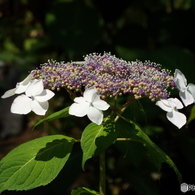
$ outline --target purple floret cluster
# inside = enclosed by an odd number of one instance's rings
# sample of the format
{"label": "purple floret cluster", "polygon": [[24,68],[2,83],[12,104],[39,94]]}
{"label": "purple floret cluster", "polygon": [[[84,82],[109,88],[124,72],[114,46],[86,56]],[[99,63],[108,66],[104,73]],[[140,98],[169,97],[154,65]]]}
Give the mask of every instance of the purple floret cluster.
{"label": "purple floret cluster", "polygon": [[166,88],[175,86],[172,75],[170,77],[170,71],[163,69],[161,69],[161,65],[148,61],[143,62],[137,61],[128,62],[124,60],[117,58],[109,53],[99,54],[94,53],[88,55],[84,57],[84,61],[80,62],[69,62],[69,63],[50,61],[40,66],[40,68],[33,71],[34,76],[33,77],[37,79],[42,79],[45,86],[53,90],[57,89],[64,88],[68,91],[72,90],[75,91],[81,91],[90,87],[95,87],[102,98],[111,97],[128,93],[133,94],[135,99],[139,99],[143,97],[149,97],[153,101],[154,101],[160,98],[166,98],[170,95]]}

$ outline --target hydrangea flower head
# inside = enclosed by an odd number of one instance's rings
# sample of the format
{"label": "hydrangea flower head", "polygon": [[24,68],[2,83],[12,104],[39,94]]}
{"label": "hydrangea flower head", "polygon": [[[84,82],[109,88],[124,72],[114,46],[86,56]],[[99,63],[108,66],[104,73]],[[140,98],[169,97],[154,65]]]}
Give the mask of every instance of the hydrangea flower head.
{"label": "hydrangea flower head", "polygon": [[87,89],[91,87],[95,87],[102,98],[116,96],[129,93],[133,95],[136,100],[143,97],[149,97],[153,101],[160,98],[166,99],[169,95],[167,88],[174,86],[173,77],[169,75],[170,73],[169,71],[162,69],[160,65],[147,61],[143,62],[139,61],[128,62],[124,60],[117,58],[109,53],[104,53],[103,55],[94,53],[89,55],[85,56],[83,62],[75,63],[77,62],[66,63],[62,62],[58,63],[54,61],[49,61],[38,69],[34,71],[34,79],[42,79],[45,85],[53,90],[57,88],[57,89],[64,88],[68,91],[82,91],[83,87]]}

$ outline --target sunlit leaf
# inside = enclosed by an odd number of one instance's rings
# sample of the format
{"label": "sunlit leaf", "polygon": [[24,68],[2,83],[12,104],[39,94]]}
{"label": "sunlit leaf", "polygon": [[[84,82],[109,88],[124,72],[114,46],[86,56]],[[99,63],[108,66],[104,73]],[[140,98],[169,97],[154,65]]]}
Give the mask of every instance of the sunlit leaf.
{"label": "sunlit leaf", "polygon": [[53,113],[47,117],[38,121],[34,126],[34,128],[43,122],[48,121],[55,120],[60,118],[64,118],[70,116],[68,112],[69,108],[70,107],[67,107],[63,109],[54,113]]}
{"label": "sunlit leaf", "polygon": [[194,105],[191,110],[190,116],[189,117],[187,123],[188,124],[193,120],[195,119],[195,105]]}
{"label": "sunlit leaf", "polygon": [[114,123],[109,119],[107,119],[107,121],[101,125],[98,125],[94,123],[90,123],[85,129],[82,135],[81,140],[81,147],[83,151],[82,168],[84,169],[85,162],[90,158],[91,158],[100,154],[109,146],[116,140],[117,136]]}
{"label": "sunlit leaf", "polygon": [[63,167],[68,159],[72,149],[74,143],[74,139],[66,136],[60,135],[54,135],[50,136],[47,136],[35,139],[31,141],[25,143],[19,146],[14,149],[3,158],[0,162],[0,192],[3,192],[5,190],[17,190],[15,191],[23,190],[27,190],[46,185],[52,181],[56,177]]}

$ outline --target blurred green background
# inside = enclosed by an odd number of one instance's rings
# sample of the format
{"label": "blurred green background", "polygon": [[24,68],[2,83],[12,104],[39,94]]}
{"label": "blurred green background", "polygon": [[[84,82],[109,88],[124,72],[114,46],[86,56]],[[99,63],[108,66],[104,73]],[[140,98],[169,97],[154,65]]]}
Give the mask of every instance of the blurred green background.
{"label": "blurred green background", "polygon": [[[170,69],[173,73],[176,68],[181,70],[185,75],[189,83],[195,83],[195,0],[189,0],[62,0],[0,0],[0,89],[1,95],[7,90],[15,87],[16,82],[21,80],[28,75],[29,71],[38,67],[49,59],[53,59],[57,61],[82,61],[84,55],[95,52],[99,53],[110,52],[114,55],[125,60],[150,60],[162,64],[163,68]],[[156,170],[147,155],[145,148],[137,143],[117,143],[107,149],[107,187],[108,195],[124,195],[129,194],[133,195],[180,194],[180,185],[173,170],[164,163],[161,170]],[[191,122],[186,126],[179,130],[166,119],[165,113],[146,98],[140,101],[146,114],[144,114],[132,106],[127,112],[137,119],[144,127],[146,132],[155,143],[172,158],[183,176],[183,182],[195,185],[195,121]],[[30,114],[26,116],[17,116],[10,113],[9,109],[13,99],[0,100],[0,159],[13,148],[22,143],[34,138],[54,133],[62,133],[79,139],[83,129],[89,122],[87,118],[73,118],[67,121],[61,120],[45,123],[32,132],[32,127],[40,117]],[[68,164],[54,181],[46,187],[42,187],[26,192],[3,192],[3,194],[43,194],[54,195],[69,194],[72,188],[79,185],[98,190],[98,158],[90,159],[86,166],[86,171],[82,172],[79,162],[81,162],[81,150],[78,143],[74,148],[74,152]],[[49,114],[71,104],[71,101],[65,91],[61,90],[50,102]],[[192,106],[181,110],[189,117]],[[177,97],[179,91],[175,90],[171,94]]]}

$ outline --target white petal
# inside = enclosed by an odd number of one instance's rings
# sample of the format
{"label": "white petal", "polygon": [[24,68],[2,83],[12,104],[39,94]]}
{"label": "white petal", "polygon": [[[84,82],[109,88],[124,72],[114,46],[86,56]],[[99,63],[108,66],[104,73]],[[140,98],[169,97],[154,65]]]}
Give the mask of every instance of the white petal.
{"label": "white petal", "polygon": [[25,95],[23,94],[15,98],[11,106],[11,111],[12,113],[21,114],[28,114],[31,110],[32,99],[31,99]]}
{"label": "white petal", "polygon": [[32,74],[29,74],[25,79],[16,85],[16,92],[14,93],[19,94],[25,92],[27,88],[30,83],[33,76]]}
{"label": "white petal", "polygon": [[38,115],[45,115],[45,114],[48,109],[49,105],[48,101],[42,102],[38,102],[35,100],[33,100],[32,103],[31,108],[32,106],[32,111],[36,113]]}
{"label": "white petal", "polygon": [[194,101],[194,99],[192,95],[189,91],[185,90],[186,91],[182,92],[180,90],[179,95],[180,97],[185,106],[187,106],[193,103]]}
{"label": "white petal", "polygon": [[20,85],[20,83],[19,83],[16,88],[15,94],[16,92],[16,94],[20,94],[26,91],[27,88],[30,83],[29,84],[24,86],[25,85]]}
{"label": "white petal", "polygon": [[102,111],[99,110],[92,106],[90,106],[90,107],[87,114],[88,118],[93,122],[99,125],[101,124],[103,119],[103,115]]}
{"label": "white petal", "polygon": [[14,95],[16,90],[16,88],[12,88],[14,89],[11,89],[5,92],[1,97],[2,98],[6,98]]}
{"label": "white petal", "polygon": [[186,124],[186,116],[183,114],[175,110],[172,111],[174,112],[168,112],[166,116],[167,116],[168,120],[171,122],[180,129],[182,126]]}
{"label": "white petal", "polygon": [[72,104],[69,109],[69,114],[72,115],[76,116],[81,117],[85,116],[88,112],[90,105],[89,103],[85,102],[81,104],[75,103]]}
{"label": "white petal", "polygon": [[195,85],[190,83],[189,85],[188,83],[188,89],[192,95],[194,99],[194,104],[195,102]]}
{"label": "white petal", "polygon": [[[74,100],[75,104],[76,103],[82,104],[87,102],[86,101],[83,97],[76,97]],[[88,104],[89,104],[89,103],[88,102]]]}
{"label": "white petal", "polygon": [[108,103],[100,99],[98,100],[93,102],[92,105],[98,109],[101,110],[107,110],[110,106]]}
{"label": "white petal", "polygon": [[38,80],[36,79],[32,81],[29,85],[26,90],[26,95],[29,97],[33,96],[33,97],[38,95],[41,94],[44,89],[43,83],[42,79]]}
{"label": "white petal", "polygon": [[162,99],[156,102],[157,107],[158,106],[165,111],[170,112],[174,109],[169,105],[169,101],[166,99]]}
{"label": "white petal", "polygon": [[174,80],[177,87],[180,91],[184,91],[186,89],[187,81],[184,75],[180,70],[176,69],[174,75]]}
{"label": "white petal", "polygon": [[97,93],[97,89],[93,87],[86,89],[84,92],[83,96],[86,101],[90,103],[91,103],[96,100],[100,99],[99,95]]}
{"label": "white petal", "polygon": [[172,105],[172,109],[173,108],[176,109],[174,108],[181,109],[183,108],[183,105],[179,99],[175,98],[170,98],[168,100],[170,105]]}
{"label": "white petal", "polygon": [[21,83],[20,81],[20,84],[25,85],[27,85],[33,77],[33,74],[29,74]]}
{"label": "white petal", "polygon": [[46,89],[47,90],[43,90],[43,92],[37,96],[35,96],[35,99],[39,102],[44,102],[52,98],[55,94],[50,90]]}

